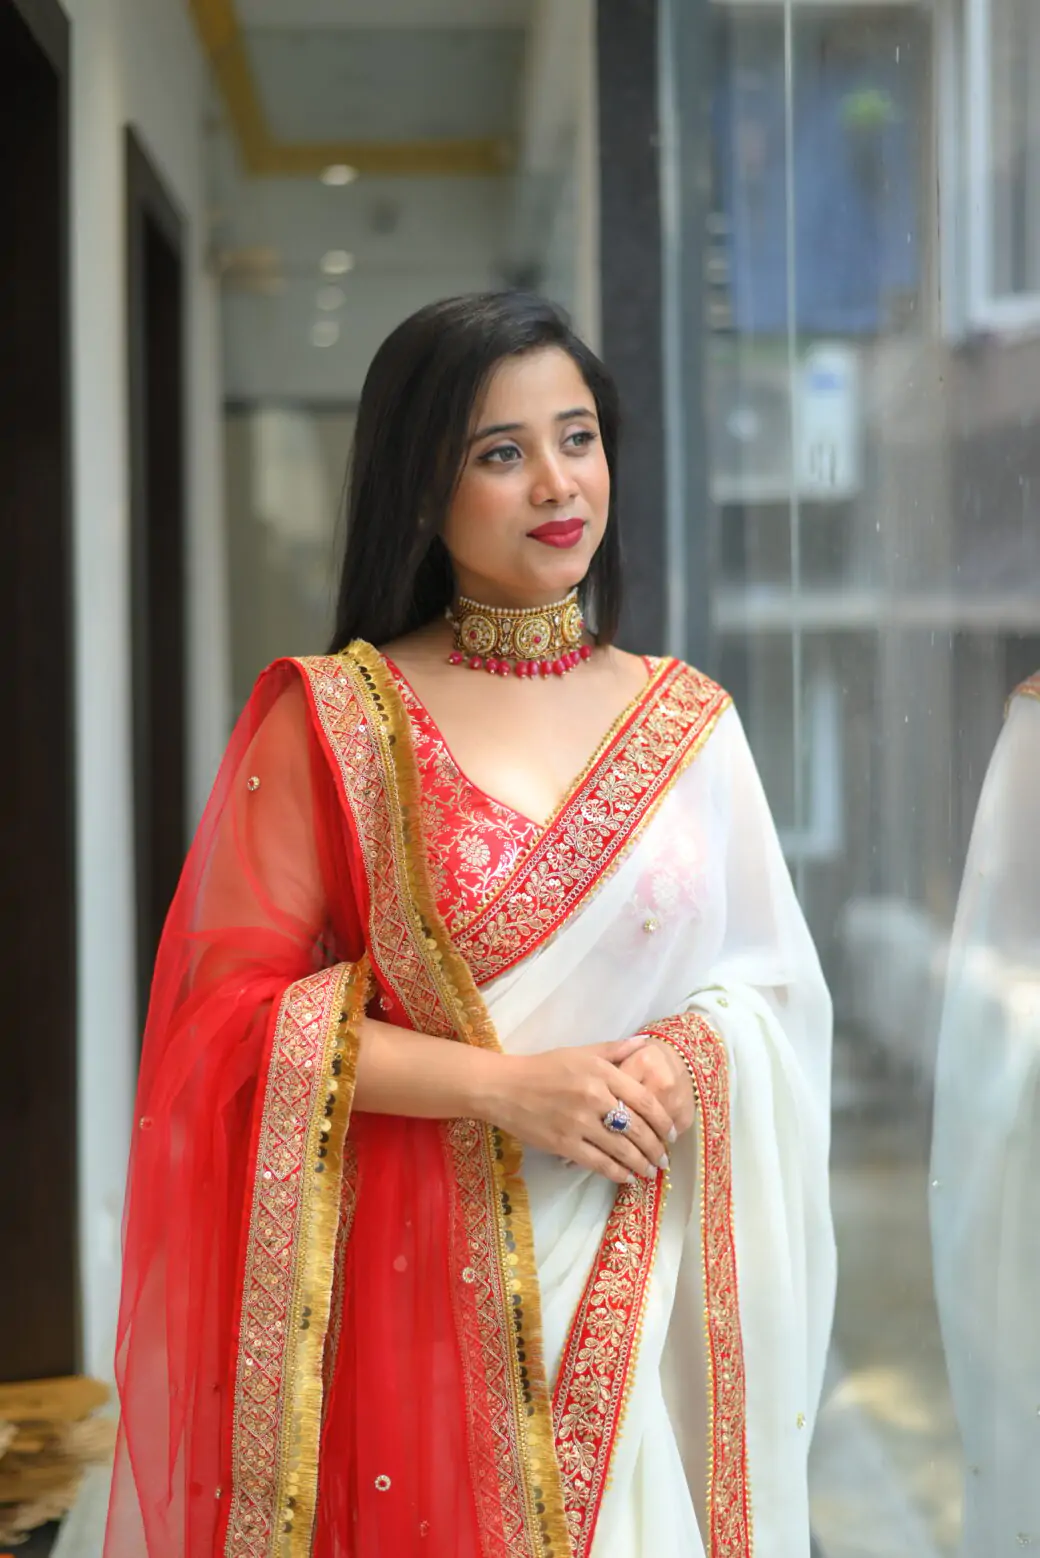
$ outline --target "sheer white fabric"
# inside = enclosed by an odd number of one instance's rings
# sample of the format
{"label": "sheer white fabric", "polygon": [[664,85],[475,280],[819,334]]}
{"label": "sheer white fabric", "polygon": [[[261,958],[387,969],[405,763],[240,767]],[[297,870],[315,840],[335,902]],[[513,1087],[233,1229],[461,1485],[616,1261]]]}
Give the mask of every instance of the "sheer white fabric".
{"label": "sheer white fabric", "polygon": [[954,930],[937,1066],[931,1197],[936,1292],[965,1463],[963,1551],[965,1558],[997,1558],[1040,1545],[1040,1155],[1040,701],[1016,697],[992,760],[978,808]]}
{"label": "sheer white fabric", "polygon": [[[514,1054],[625,1037],[653,1020],[694,1008],[704,1013],[725,1039],[730,1072],[735,1235],[748,1398],[748,1434],[755,1551],[759,1558],[808,1558],[807,1454],[821,1389],[834,1298],[835,1258],[828,1192],[831,1011],[818,960],[799,909],[740,722],[730,709],[624,861],[555,939],[484,992],[502,1044]],[[707,1428],[705,1342],[695,1134],[677,1144],[632,1388],[593,1545],[593,1558],[660,1558],[661,1554],[703,1555]],[[547,1363],[553,1376],[615,1193],[607,1181],[530,1151],[525,1158],[541,1284]]]}

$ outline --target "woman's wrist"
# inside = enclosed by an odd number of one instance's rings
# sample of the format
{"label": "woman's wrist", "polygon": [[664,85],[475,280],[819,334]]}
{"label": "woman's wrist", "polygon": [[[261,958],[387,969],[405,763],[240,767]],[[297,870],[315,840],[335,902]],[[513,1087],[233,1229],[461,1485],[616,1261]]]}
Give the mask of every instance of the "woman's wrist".
{"label": "woman's wrist", "polygon": [[494,1116],[495,1100],[503,1094],[497,1072],[507,1057],[439,1036],[423,1034],[367,1017],[361,1027],[355,1108],[363,1112],[397,1114],[420,1118],[468,1118],[491,1120]]}
{"label": "woman's wrist", "polygon": [[518,1071],[523,1065],[523,1058],[486,1050],[469,1050],[469,1054],[472,1064],[467,1067],[467,1083],[470,1094],[470,1106],[467,1117],[489,1124],[499,1123],[503,1115],[503,1108],[514,1090]]}

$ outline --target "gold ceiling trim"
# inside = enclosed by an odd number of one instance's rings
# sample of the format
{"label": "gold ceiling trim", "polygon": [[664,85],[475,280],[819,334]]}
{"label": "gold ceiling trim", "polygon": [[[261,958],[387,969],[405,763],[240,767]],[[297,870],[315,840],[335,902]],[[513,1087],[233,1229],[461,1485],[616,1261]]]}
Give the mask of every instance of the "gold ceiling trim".
{"label": "gold ceiling trim", "polygon": [[500,175],[510,169],[514,160],[511,143],[496,138],[410,141],[406,142],[279,142],[271,135],[233,0],[188,0],[204,50],[211,63],[247,172],[255,176],[313,176],[332,164],[347,164],[363,175],[413,177]]}

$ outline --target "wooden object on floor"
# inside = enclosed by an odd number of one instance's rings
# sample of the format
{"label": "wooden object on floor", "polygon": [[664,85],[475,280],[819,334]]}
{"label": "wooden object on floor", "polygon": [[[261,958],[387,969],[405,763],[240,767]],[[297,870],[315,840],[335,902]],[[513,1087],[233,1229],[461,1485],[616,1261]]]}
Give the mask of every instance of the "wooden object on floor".
{"label": "wooden object on floor", "polygon": [[67,1513],[74,1502],[86,1467],[110,1459],[115,1439],[114,1419],[94,1414],[110,1399],[107,1386],[88,1378],[74,1377],[0,1385],[0,1544],[17,1545],[32,1530]]}

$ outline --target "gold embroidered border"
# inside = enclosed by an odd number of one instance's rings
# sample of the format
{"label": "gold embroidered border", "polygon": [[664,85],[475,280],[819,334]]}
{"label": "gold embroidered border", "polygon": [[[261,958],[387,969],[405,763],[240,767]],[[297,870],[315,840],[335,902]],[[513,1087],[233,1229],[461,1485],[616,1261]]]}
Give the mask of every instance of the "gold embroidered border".
{"label": "gold embroidered border", "polygon": [[286,992],[275,1022],[255,1159],[253,1199],[246,1247],[237,1354],[232,1441],[232,1478],[224,1551],[227,1558],[304,1558],[310,1551],[315,1510],[323,1389],[323,1360],[329,1317],[336,1235],[340,1220],[343,1153],[354,1089],[358,1028],[370,987],[367,963],[340,964],[295,982]]}
{"label": "gold embroidered border", "polygon": [[619,1190],[565,1345],[554,1394],[554,1423],[558,1458],[564,1478],[567,1519],[574,1558],[586,1558],[595,1536],[596,1523],[627,1401],[641,1333],[643,1317],[666,1192],[664,1175],[652,1181],[640,1180]]}
{"label": "gold embroidered border", "polygon": [[357,1155],[351,1140],[344,1143],[339,1226],[337,1232],[330,1303],[330,1318],[327,1330],[323,1362],[323,1374],[325,1397],[331,1387],[341,1331],[345,1283],[345,1259],[357,1203],[358,1183],[358,1164]]}
{"label": "gold embroidered border", "polygon": [[674,659],[657,669],[621,729],[614,731],[555,817],[481,909],[457,934],[457,944],[479,985],[486,984],[517,963],[558,930],[583,898],[598,887],[636,840],[679,775],[699,753],[732,700],[716,683]]}
{"label": "gold embroidered border", "polygon": [[751,1558],[753,1541],[748,1465],[745,1370],[740,1316],[733,1214],[730,1102],[727,1054],[721,1037],[704,1016],[691,1012],[650,1024],[645,1031],[664,1040],[677,1050],[690,1072],[696,1091],[701,1128],[701,1211],[708,1397],[708,1471],[707,1504],[710,1553],[731,1558]]}
{"label": "gold embroidered border", "polygon": [[[419,778],[412,748],[408,717],[386,663],[374,648],[358,640],[339,656],[301,660],[316,713],[337,767],[364,856],[369,893],[368,940],[374,962],[419,1031],[460,1037],[464,1042],[498,1050],[498,1040],[467,963],[453,945],[437,909],[429,877],[421,823]],[[462,1208],[474,1245],[468,1268],[483,1297],[476,1311],[480,1343],[469,1355],[470,1366],[481,1371],[469,1388],[488,1403],[494,1459],[494,1478],[479,1470],[489,1451],[471,1422],[470,1447],[483,1530],[500,1533],[510,1558],[560,1558],[569,1551],[542,1346],[540,1306],[532,1227],[518,1144],[485,1126],[475,1126],[475,1140],[450,1142]]]}

